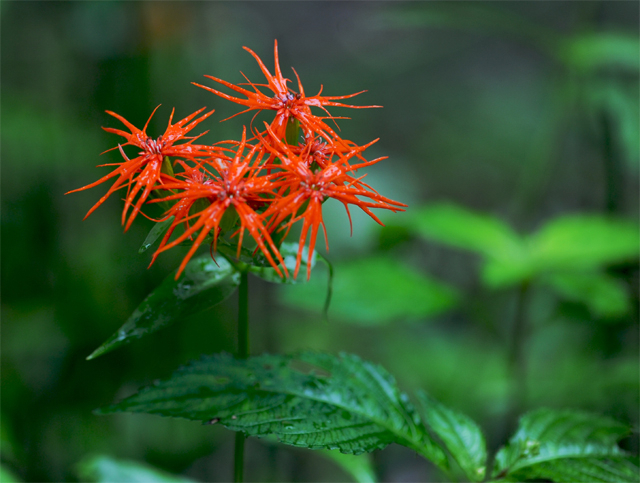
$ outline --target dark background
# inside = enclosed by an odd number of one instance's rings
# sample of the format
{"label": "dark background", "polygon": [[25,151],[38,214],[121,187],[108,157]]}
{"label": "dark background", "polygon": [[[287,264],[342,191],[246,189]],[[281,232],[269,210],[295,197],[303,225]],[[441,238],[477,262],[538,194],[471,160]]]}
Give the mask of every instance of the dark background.
{"label": "dark background", "polygon": [[[249,46],[273,69],[273,39],[278,39],[283,73],[292,78],[291,65],[298,71],[307,93],[314,94],[324,84],[324,95],[342,95],[368,89],[352,103],[384,105],[377,110],[330,110],[353,119],[340,121],[343,136],[360,144],[381,138],[368,154],[390,158],[369,169],[369,181],[380,193],[415,207],[444,199],[500,216],[522,232],[534,230],[546,219],[565,213],[606,213],[638,219],[638,68],[631,62],[598,62],[597,45],[582,56],[566,47],[583,34],[605,31],[638,39],[638,2],[134,2],[2,2],[2,408],[2,463],[24,481],[73,481],[76,462],[97,453],[138,460],[203,481],[230,480],[233,435],[223,428],[141,415],[96,416],[90,411],[128,394],[203,353],[234,350],[235,297],[220,306],[91,362],[84,359],[122,324],[140,302],[178,264],[186,249],[166,253],[147,271],[150,255],[136,253],[152,223],[141,216],[124,236],[119,222],[122,203],[115,195],[84,222],[85,213],[107,189],[106,185],[64,197],[65,192],[93,182],[107,171],[94,165],[117,161],[118,153],[99,154],[122,140],[101,130],[100,126],[122,127],[103,111],[111,109],[141,128],[155,106],[162,104],[148,131],[153,138],[163,133],[172,106],[178,120],[205,105],[217,112],[198,128],[209,129],[208,142],[238,137],[250,114],[219,124],[240,108],[190,84],[209,74],[238,84],[241,70],[254,82],[263,82],[257,64],[241,47]],[[484,428],[493,447],[500,443],[506,396],[505,344],[500,335],[513,316],[514,293],[480,288],[474,256],[426,243],[414,243],[411,264],[458,287],[467,297],[461,307],[442,316],[410,323],[400,320],[377,326],[354,325],[346,321],[321,322],[320,316],[278,304],[279,288],[251,280],[252,352],[282,352],[305,348],[353,352],[387,367],[408,392],[423,387],[442,401],[475,417]],[[622,272],[635,300],[631,314],[605,326],[587,317],[560,318],[545,293],[536,295],[531,305],[531,317],[538,325],[529,342],[529,406],[571,407],[602,412],[638,427],[637,267],[630,266]],[[341,481],[347,477],[316,454],[250,440],[248,447],[248,478],[263,481]],[[333,261],[376,254],[386,249],[377,225],[358,213],[351,238],[346,217],[339,204],[325,213]],[[433,469],[410,451],[395,445],[373,455],[381,481],[412,481],[438,478]],[[638,452],[634,438],[623,444]]]}

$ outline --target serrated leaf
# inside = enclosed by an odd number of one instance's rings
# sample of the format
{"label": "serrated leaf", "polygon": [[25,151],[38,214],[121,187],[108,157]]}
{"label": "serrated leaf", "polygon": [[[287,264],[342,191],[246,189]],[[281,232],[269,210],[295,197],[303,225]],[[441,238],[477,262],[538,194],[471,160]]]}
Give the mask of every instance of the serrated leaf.
{"label": "serrated leaf", "polygon": [[445,406],[421,390],[418,394],[418,398],[421,403],[422,411],[426,424],[444,443],[446,447],[455,459],[470,481],[483,481],[486,472],[487,452],[485,439],[479,426],[469,417]]}
{"label": "serrated leaf", "polygon": [[[294,284],[307,281],[306,273],[308,264],[307,263],[309,254],[307,246],[303,248],[302,256],[300,266],[300,271],[297,279],[292,278],[295,270],[299,244],[292,242],[283,242],[279,249],[285,265],[289,272],[289,277],[282,277],[270,266],[249,265],[247,270],[251,273],[266,281],[273,283],[286,284]],[[317,254],[315,250],[312,256],[310,269],[314,267],[317,259]]]}
{"label": "serrated leaf", "polygon": [[499,219],[490,215],[475,212],[450,203],[442,203],[427,206],[406,215],[405,219],[408,227],[427,239],[435,241],[455,247],[473,251],[489,257],[501,259],[506,258],[520,258],[523,249],[521,238],[505,223]]}
{"label": "serrated leaf", "polygon": [[[453,287],[427,276],[419,271],[404,265],[388,257],[381,256],[354,261],[336,266],[333,287],[333,296],[331,304],[331,313],[349,322],[370,325],[387,323],[399,319],[415,320],[440,314],[453,307],[459,300],[458,293]],[[307,284],[289,288],[283,294],[283,300],[290,305],[312,310],[321,311],[324,291],[320,280],[312,280]]]}
{"label": "serrated leaf", "polygon": [[393,442],[408,446],[440,466],[446,466],[446,456],[428,434],[406,396],[399,391],[394,379],[382,368],[348,354],[334,355],[304,351],[297,355],[265,355],[237,360],[226,353],[205,357],[180,369],[168,380],[142,390],[137,394],[109,407],[99,410],[99,414],[122,412],[135,412],[156,414],[222,424],[230,429],[254,436],[274,434],[285,444],[314,449],[338,449],[344,453],[357,454],[381,448]]}
{"label": "serrated leaf", "polygon": [[575,273],[562,273],[550,274],[545,280],[558,294],[571,301],[583,303],[588,307],[592,314],[598,317],[618,317],[627,313],[630,308],[630,302],[628,294],[623,284],[614,278],[603,273],[595,272],[577,272]]}
{"label": "serrated leaf", "polygon": [[92,359],[134,340],[155,332],[182,318],[195,314],[219,304],[231,295],[240,284],[240,273],[223,257],[211,258],[209,253],[190,260],[177,282],[174,278],[175,272],[168,276],[157,289],[147,296],[121,328],[86,359]]}
{"label": "serrated leaf", "polygon": [[377,480],[370,455],[368,454],[354,455],[346,454],[334,451],[323,451],[320,452],[327,458],[334,461],[338,465],[358,483],[376,483]]}
{"label": "serrated leaf", "polygon": [[145,464],[133,461],[121,460],[103,455],[86,458],[77,465],[77,473],[81,481],[101,483],[126,482],[129,483],[193,483],[195,480],[173,475]]}
{"label": "serrated leaf", "polygon": [[158,239],[172,224],[175,217],[171,216],[166,220],[158,222],[152,228],[139,249],[138,253],[141,254],[151,247]]}
{"label": "serrated leaf", "polygon": [[521,481],[525,479],[551,479],[555,481],[590,482],[600,481],[604,482],[637,481],[640,477],[637,467],[625,452],[617,446],[617,441],[628,434],[629,430],[627,426],[605,417],[581,412],[562,410],[539,409],[524,415],[521,419],[516,433],[510,440],[508,445],[500,450],[497,454],[493,473],[493,477],[506,477],[512,480]]}

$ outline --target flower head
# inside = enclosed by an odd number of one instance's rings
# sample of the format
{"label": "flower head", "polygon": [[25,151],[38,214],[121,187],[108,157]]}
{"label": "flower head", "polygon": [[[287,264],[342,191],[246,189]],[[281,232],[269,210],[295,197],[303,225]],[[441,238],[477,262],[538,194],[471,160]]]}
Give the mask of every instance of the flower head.
{"label": "flower head", "polygon": [[[246,156],[244,152],[246,144],[246,128],[235,156],[228,164],[218,158],[208,163],[215,167],[216,174],[202,165],[196,168],[203,170],[204,175],[195,175],[189,172],[189,179],[167,182],[163,189],[179,191],[156,202],[178,200],[165,215],[175,217],[169,232],[165,236],[153,257],[152,263],[159,254],[186,240],[200,230],[177,272],[177,278],[197,249],[203,242],[209,233],[213,233],[213,250],[215,251],[223,215],[227,210],[234,209],[240,221],[238,248],[239,257],[245,230],[249,232],[268,261],[280,276],[288,275],[281,256],[264,225],[262,216],[254,210],[255,204],[265,200],[267,196],[274,197],[276,184],[272,183],[272,176],[260,175],[261,166],[259,162],[252,162],[254,155],[260,151],[258,146],[252,146]],[[174,228],[181,223],[187,223],[184,233],[171,242],[167,243],[169,237]],[[191,209],[198,200],[205,200],[209,205],[194,214],[189,214]]]}
{"label": "flower head", "polygon": [[[384,225],[369,208],[381,208],[393,211],[402,211],[406,205],[382,196],[361,181],[363,177],[355,178],[346,173],[379,162],[387,157],[383,157],[357,164],[350,164],[349,160],[373,143],[355,148],[344,155],[337,152],[338,160],[328,159],[323,167],[316,171],[312,170],[307,160],[295,154],[291,148],[277,139],[271,129],[266,127],[278,149],[271,148],[281,159],[284,172],[280,174],[280,185],[289,187],[289,192],[273,202],[264,213],[265,218],[271,217],[267,225],[270,231],[283,224],[281,228],[288,232],[292,225],[298,221],[303,220],[302,229],[294,274],[295,279],[299,270],[304,246],[309,236],[309,258],[307,268],[307,278],[310,277],[311,260],[320,226],[323,227],[326,245],[328,251],[328,242],[322,212],[322,203],[329,198],[336,199],[344,205],[351,225],[349,205],[358,206],[378,223]],[[369,201],[362,200],[357,197],[368,197]]]}
{"label": "flower head", "polygon": [[[298,84],[298,93],[286,86],[290,80],[283,77],[279,63],[277,41],[274,41],[275,76],[271,74],[258,55],[247,47],[243,47],[256,59],[267,80],[267,84],[255,84],[247,79],[248,84],[252,87],[253,91],[240,87],[218,78],[211,76],[205,76],[246,97],[245,99],[229,95],[212,88],[195,83],[196,86],[201,87],[225,99],[247,107],[245,110],[230,117],[254,110],[260,111],[267,109],[276,111],[276,115],[270,126],[277,139],[284,139],[287,123],[292,118],[298,120],[305,132],[311,132],[322,136],[327,139],[339,139],[337,133],[322,120],[325,119],[336,119],[327,111],[326,106],[334,106],[354,108],[372,108],[381,106],[356,106],[344,104],[336,101],[351,98],[366,91],[343,96],[321,96],[322,88],[314,97],[306,95],[297,72],[293,68]],[[325,111],[327,117],[319,117],[312,114],[310,107],[318,107]],[[268,95],[259,90],[259,86],[268,88],[273,94]]]}
{"label": "flower head", "polygon": [[[126,186],[127,192],[124,209],[122,215],[122,224],[128,229],[151,192],[158,184],[162,184],[161,177],[162,166],[165,156],[177,156],[185,159],[194,160],[199,156],[206,154],[211,148],[192,144],[194,140],[206,133],[193,137],[185,137],[196,125],[211,115],[213,110],[196,118],[205,108],[200,109],[174,124],[172,122],[175,109],[171,113],[167,129],[163,135],[156,139],[150,138],[146,132],[148,125],[159,105],[152,113],[141,131],[121,116],[110,111],[105,112],[121,121],[131,132],[128,132],[113,128],[102,128],[106,131],[125,137],[126,142],[108,150],[119,149],[125,161],[118,163],[105,164],[100,166],[119,166],[115,170],[93,183],[67,193],[75,192],[94,187],[112,178],[117,176],[116,181],[104,196],[88,211],[85,218],[101,205],[114,192]],[[136,158],[129,159],[121,147],[127,145],[134,145],[141,149]],[[184,144],[174,144],[183,139],[189,139]],[[132,206],[133,208],[127,221],[127,213]],[[142,191],[136,202],[136,196]]]}

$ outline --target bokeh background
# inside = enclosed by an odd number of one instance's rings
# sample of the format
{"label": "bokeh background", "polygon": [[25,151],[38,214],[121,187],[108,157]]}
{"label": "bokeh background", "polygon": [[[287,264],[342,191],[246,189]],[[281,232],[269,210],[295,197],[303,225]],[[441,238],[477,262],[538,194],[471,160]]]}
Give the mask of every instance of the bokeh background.
{"label": "bokeh background", "polygon": [[[442,200],[499,217],[524,234],[565,213],[600,213],[637,222],[639,135],[638,35],[639,3],[614,1],[526,2],[1,2],[2,294],[2,465],[24,481],[78,481],[75,464],[94,453],[144,462],[201,481],[230,480],[233,434],[223,428],[141,415],[95,416],[92,410],[129,394],[201,354],[234,350],[235,299],[95,360],[84,359],[121,325],[145,296],[178,265],[184,251],[167,252],[148,270],[150,255],[137,252],[152,223],[141,216],[124,236],[119,221],[122,202],[114,195],[87,220],[81,220],[108,186],[64,196],[65,192],[93,182],[106,172],[95,165],[118,160],[118,152],[98,155],[121,141],[99,128],[121,126],[104,112],[111,109],[141,127],[155,106],[163,104],[148,128],[153,137],[161,134],[173,106],[179,119],[204,105],[217,111],[205,124],[208,142],[238,137],[250,114],[219,124],[239,107],[192,85],[208,74],[236,83],[243,81],[239,71],[260,83],[259,67],[242,46],[250,46],[272,69],[273,41],[278,39],[283,72],[290,78],[294,66],[309,94],[324,86],[324,95],[343,95],[366,89],[353,103],[383,105],[383,109],[331,111],[352,119],[339,121],[343,136],[360,144],[381,138],[368,154],[390,158],[369,169],[369,180],[382,194],[409,204],[409,211]],[[507,347],[518,294],[513,290],[489,290],[480,283],[476,255],[411,237],[401,230],[384,231],[366,216],[354,216],[353,237],[342,207],[327,205],[330,257],[335,264],[374,257],[423,273],[456,291],[425,295],[450,301],[432,312],[363,317],[354,294],[354,307],[331,313],[328,322],[296,301],[296,295],[253,278],[251,282],[252,352],[284,352],[307,348],[352,352],[385,366],[408,392],[420,388],[480,421],[493,448],[502,442],[508,395]],[[531,328],[527,343],[527,407],[569,407],[602,412],[638,427],[638,266],[634,261],[611,269],[629,295],[629,310],[606,321],[541,289],[532,293],[528,305]],[[246,477],[256,481],[345,481],[347,474],[317,454],[250,439]],[[372,456],[381,481],[430,481],[439,478],[431,466],[407,449],[392,446]],[[381,279],[380,297],[400,298],[406,287]],[[638,453],[637,433],[622,444]],[[319,267],[312,277],[324,284],[326,273]],[[393,225],[403,214],[383,217]]]}

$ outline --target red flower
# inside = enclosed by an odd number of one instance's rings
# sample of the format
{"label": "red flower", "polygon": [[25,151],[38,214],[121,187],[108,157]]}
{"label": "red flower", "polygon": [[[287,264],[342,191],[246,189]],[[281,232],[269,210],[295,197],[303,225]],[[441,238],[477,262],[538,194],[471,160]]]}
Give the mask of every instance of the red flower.
{"label": "red flower", "polygon": [[[307,160],[296,155],[289,146],[276,139],[274,133],[267,127],[269,133],[275,141],[278,151],[272,147],[268,148],[281,159],[284,172],[279,174],[281,184],[290,188],[289,193],[274,201],[264,213],[265,218],[271,217],[267,226],[271,232],[284,222],[283,229],[289,230],[296,221],[303,220],[302,229],[294,274],[295,279],[299,270],[304,246],[309,235],[309,258],[307,268],[307,280],[310,276],[311,258],[315,247],[317,235],[320,225],[322,225],[328,250],[328,242],[322,214],[322,203],[328,198],[333,198],[344,204],[351,225],[349,205],[355,205],[359,207],[379,224],[383,225],[376,215],[371,212],[370,208],[381,208],[393,211],[404,211],[405,204],[394,201],[378,194],[360,180],[364,177],[354,178],[348,175],[347,171],[354,171],[362,167],[374,164],[387,158],[383,157],[353,165],[349,164],[349,159],[356,155],[373,143],[355,149],[344,155],[338,153],[339,158],[335,163],[329,158],[323,168],[315,172],[311,169]],[[363,201],[357,197],[367,197],[372,201]],[[305,211],[298,213],[306,203]]]}
{"label": "red flower", "polygon": [[[282,258],[264,225],[262,216],[255,211],[251,206],[262,201],[268,200],[267,196],[275,196],[274,190],[277,185],[272,182],[273,175],[260,176],[261,167],[259,162],[251,163],[253,156],[260,151],[259,146],[253,146],[245,157],[243,153],[246,143],[246,128],[234,159],[228,164],[219,158],[208,162],[217,170],[217,176],[200,166],[205,172],[206,180],[200,181],[189,172],[190,179],[183,181],[177,180],[164,184],[163,189],[179,190],[178,193],[153,201],[156,202],[178,200],[166,214],[166,217],[175,216],[171,230],[181,223],[196,219],[191,226],[187,226],[186,231],[170,243],[167,243],[170,233],[165,236],[153,257],[152,263],[159,254],[184,241],[200,230],[191,248],[183,260],[176,275],[176,280],[194,253],[211,231],[213,235],[213,250],[215,251],[222,217],[227,210],[232,207],[238,215],[241,225],[239,229],[238,252],[239,258],[245,229],[249,232],[266,258],[280,276],[288,276],[287,270],[284,266]],[[199,200],[205,200],[211,204],[197,214],[189,215],[190,208]],[[275,261],[273,255],[276,257],[281,266]]]}
{"label": "red flower", "polygon": [[[108,191],[86,214],[85,219],[96,209],[114,192],[126,186],[127,192],[124,209],[122,215],[122,224],[128,229],[151,192],[158,184],[162,184],[161,177],[161,169],[165,156],[176,156],[191,160],[210,152],[211,148],[192,144],[194,140],[207,132],[195,137],[184,136],[199,123],[211,115],[213,110],[192,121],[199,114],[206,108],[201,109],[172,125],[172,120],[175,109],[171,113],[167,129],[163,135],[154,140],[146,134],[146,129],[158,106],[152,113],[142,130],[138,129],[121,116],[110,111],[105,111],[110,115],[118,119],[132,132],[129,133],[115,128],[102,128],[106,131],[126,137],[127,142],[117,147],[126,161],[119,163],[111,163],[100,166],[120,166],[113,171],[92,184],[68,192],[67,194],[91,188],[111,178],[118,176],[117,180]],[[138,156],[132,159],[127,157],[122,148],[127,145],[133,145],[142,149]],[[185,144],[173,144],[182,139],[189,139]],[[133,204],[133,209],[127,221],[127,213]],[[142,189],[142,192],[134,205],[134,200]]]}
{"label": "red flower", "polygon": [[[279,64],[277,45],[277,41],[274,41],[275,76],[271,74],[262,61],[250,48],[244,47],[257,61],[267,80],[267,85],[253,83],[246,79],[255,92],[245,89],[213,76],[205,76],[245,96],[246,99],[231,96],[212,88],[195,83],[194,84],[230,101],[246,106],[247,109],[229,118],[253,110],[260,110],[268,109],[277,111],[276,116],[270,126],[277,139],[284,139],[287,123],[290,118],[298,119],[305,132],[312,132],[322,136],[327,139],[339,139],[338,135],[322,119],[338,119],[329,114],[325,106],[334,106],[354,108],[373,108],[382,106],[356,106],[343,104],[335,100],[351,98],[365,91],[343,96],[321,96],[322,89],[314,96],[306,96],[297,72],[293,69],[297,79],[299,92],[294,91],[286,86],[290,80],[283,77]],[[318,117],[312,114],[310,107],[318,107],[325,111],[328,117]],[[266,87],[273,92],[273,96],[266,95],[259,90],[258,86]]]}

